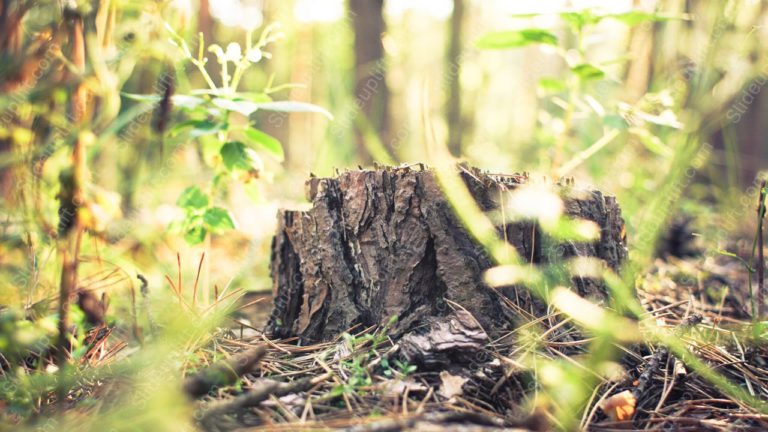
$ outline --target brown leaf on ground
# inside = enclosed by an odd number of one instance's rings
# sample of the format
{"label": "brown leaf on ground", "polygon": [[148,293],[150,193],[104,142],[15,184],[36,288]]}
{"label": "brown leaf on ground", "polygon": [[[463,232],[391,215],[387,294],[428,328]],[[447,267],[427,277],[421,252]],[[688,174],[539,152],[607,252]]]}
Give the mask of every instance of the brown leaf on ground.
{"label": "brown leaf on ground", "polygon": [[603,400],[600,404],[601,410],[613,421],[625,421],[631,419],[635,411],[635,408],[637,401],[631,390],[627,390],[609,397]]}
{"label": "brown leaf on ground", "polygon": [[438,392],[442,396],[448,399],[450,399],[456,396],[460,396],[463,392],[463,386],[468,380],[468,378],[451,374],[445,370],[440,373],[442,384]]}

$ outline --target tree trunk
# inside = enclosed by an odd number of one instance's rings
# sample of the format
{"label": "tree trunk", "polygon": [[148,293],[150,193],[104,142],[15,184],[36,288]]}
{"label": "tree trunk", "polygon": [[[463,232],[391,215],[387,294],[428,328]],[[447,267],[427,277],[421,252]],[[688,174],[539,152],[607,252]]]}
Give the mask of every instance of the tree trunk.
{"label": "tree trunk", "polygon": [[354,91],[355,101],[360,110],[360,117],[356,123],[356,138],[358,151],[361,159],[365,164],[372,161],[366,140],[366,130],[375,133],[382,144],[391,153],[391,147],[389,139],[389,92],[386,80],[387,64],[382,40],[382,36],[385,30],[385,23],[383,15],[383,0],[349,0],[349,10],[354,27],[355,79],[355,87]]}
{"label": "tree trunk", "polygon": [[[308,198],[314,206],[308,211],[283,210],[279,214],[279,228],[272,245],[271,272],[274,284],[274,308],[267,325],[267,332],[277,337],[299,336],[305,342],[331,339],[356,324],[369,325],[386,323],[393,315],[399,316],[392,335],[403,334],[430,316],[446,316],[450,311],[447,300],[460,305],[473,315],[490,334],[505,331],[523,316],[545,314],[546,306],[533,298],[524,287],[490,289],[483,281],[483,272],[494,265],[492,261],[461,225],[442,193],[433,172],[400,167],[346,172],[335,178],[311,178],[306,184]],[[537,226],[532,222],[509,223],[498,227],[500,237],[506,238],[526,260],[537,263],[579,255],[602,258],[612,269],[618,269],[626,254],[620,210],[614,198],[605,196],[598,191],[584,191],[576,197],[571,186],[559,186],[564,196],[566,215],[591,220],[601,227],[601,240],[588,244],[570,243],[547,246]],[[497,210],[500,196],[528,181],[526,176],[493,176],[474,170],[463,170],[461,176],[483,212]],[[605,299],[605,286],[593,280],[580,279],[573,282],[580,295]],[[516,312],[502,304],[510,301],[514,303]]]}
{"label": "tree trunk", "polygon": [[202,33],[207,44],[213,43],[214,39],[214,21],[210,11],[210,0],[200,0],[199,5],[198,21],[197,22],[198,32]]}

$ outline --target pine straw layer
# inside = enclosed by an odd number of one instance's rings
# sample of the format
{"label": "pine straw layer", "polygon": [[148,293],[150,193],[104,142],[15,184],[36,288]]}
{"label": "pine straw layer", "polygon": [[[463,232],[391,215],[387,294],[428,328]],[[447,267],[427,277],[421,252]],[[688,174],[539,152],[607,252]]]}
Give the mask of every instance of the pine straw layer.
{"label": "pine straw layer", "polygon": [[[236,429],[288,431],[345,428],[357,431],[427,430],[431,425],[439,430],[508,430],[515,427],[524,430],[548,430],[558,423],[546,410],[532,409],[530,401],[537,388],[532,374],[518,360],[536,344],[539,358],[564,359],[578,366],[578,354],[585,354],[590,340],[578,334],[556,314],[538,319],[488,344],[470,365],[451,366],[449,372],[469,378],[459,396],[447,397],[441,393],[440,371],[418,371],[406,377],[395,371],[384,373],[383,360],[397,358],[398,345],[389,339],[373,348],[370,340],[355,345],[353,350],[344,340],[299,347],[293,340],[269,341],[257,329],[236,332],[217,341],[217,350],[232,354],[265,343],[270,348],[257,373],[244,375],[242,392],[254,392],[274,381],[293,383],[315,379],[307,391],[295,392],[288,388],[228,413],[205,417],[202,426],[212,430]],[[729,288],[746,286],[743,268],[710,258],[696,262],[660,262],[639,288],[639,297],[648,311],[648,317],[671,329],[687,325],[691,328],[679,336],[693,352],[715,370],[759,399],[768,400],[768,351],[764,334],[751,337],[752,327],[748,319],[746,293]],[[627,373],[613,381],[603,381],[593,393],[581,421],[581,428],[596,431],[628,430],[724,431],[729,430],[768,430],[768,416],[735,401],[694,373],[662,347],[643,345],[622,348],[621,364]],[[624,421],[611,420],[598,406],[609,397],[627,390],[637,393],[635,415]],[[204,414],[212,408],[225,412],[239,392],[224,391],[199,403]],[[532,343],[524,334],[535,327],[542,331]],[[358,339],[376,329],[351,329]],[[371,380],[351,386],[355,376],[369,376]],[[474,429],[450,429],[453,424],[473,425]],[[354,358],[362,359],[356,374],[351,362]]]}
{"label": "pine straw layer", "polygon": [[[394,364],[400,346],[385,337],[375,348],[364,336],[377,333],[375,328],[349,329],[357,341],[352,349],[345,339],[299,347],[295,340],[271,341],[261,334],[259,325],[250,328],[245,325],[215,339],[213,349],[199,353],[206,359],[215,350],[219,357],[232,355],[266,344],[267,352],[256,372],[244,375],[240,389],[225,388],[199,402],[200,425],[207,430],[237,429],[283,431],[343,429],[360,432],[419,430],[456,431],[549,430],[559,424],[547,410],[532,408],[531,399],[538,389],[536,379],[520,358],[535,351],[539,359],[560,359],[582,368],[579,355],[587,353],[591,339],[582,336],[560,316],[554,314],[531,321],[489,343],[466,365],[452,365],[447,372],[468,378],[460,395],[448,397],[442,393],[441,370],[417,372],[404,376]],[[765,333],[753,336],[745,269],[725,258],[709,258],[698,261],[660,261],[639,285],[638,294],[650,318],[671,329],[691,327],[679,337],[704,362],[758,399],[768,400],[768,346]],[[622,348],[621,364],[627,374],[612,381],[604,381],[595,389],[581,418],[580,428],[594,431],[639,430],[712,431],[741,430],[768,430],[768,415],[736,402],[697,375],[661,347],[641,345]],[[608,398],[628,390],[637,393],[635,413],[629,420],[613,421],[599,408]],[[85,358],[93,366],[108,363],[125,344],[104,344],[110,334],[93,333],[94,345]],[[84,387],[67,399],[72,404],[99,389],[98,385]],[[260,397],[235,406],[238,397],[261,393]],[[585,374],[596,375],[591,371],[582,369]],[[391,367],[383,367],[386,358]]]}

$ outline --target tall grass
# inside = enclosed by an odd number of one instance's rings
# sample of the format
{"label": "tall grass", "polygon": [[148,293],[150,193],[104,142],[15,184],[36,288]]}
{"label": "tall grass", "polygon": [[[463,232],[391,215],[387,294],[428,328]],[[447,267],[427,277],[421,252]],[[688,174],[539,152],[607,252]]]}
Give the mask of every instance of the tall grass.
{"label": "tall grass", "polygon": [[[180,392],[180,375],[203,365],[217,353],[217,336],[222,335],[238,287],[230,281],[263,282],[266,266],[252,270],[253,259],[231,267],[222,253],[211,270],[223,269],[207,298],[214,306],[196,302],[197,259],[176,261],[178,248],[184,256],[200,256],[173,236],[164,235],[165,225],[147,214],[170,212],[180,190],[199,177],[213,177],[200,169],[203,149],[186,145],[184,138],[170,138],[158,149],[150,131],[153,106],[121,99],[115,91],[149,94],[161,70],[174,69],[181,91],[200,86],[200,78],[187,73],[163,26],[166,20],[187,41],[197,32],[182,16],[175,22],[165,3],[113,1],[95,2],[101,7],[91,22],[66,27],[55,3],[3,2],[3,11],[28,9],[27,37],[19,47],[3,52],[3,60],[34,63],[41,76],[29,86],[0,95],[2,118],[0,139],[11,141],[11,150],[0,153],[0,170],[13,170],[18,180],[9,196],[3,197],[0,263],[3,303],[21,305],[25,315],[48,317],[34,320],[35,329],[14,328],[21,336],[35,335],[30,348],[50,346],[57,333],[50,329],[50,309],[58,304],[59,334],[74,342],[76,365],[53,371],[49,361],[4,368],[0,383],[0,399],[15,401],[6,414],[24,423],[6,430],[193,430],[194,407]],[[531,270],[498,235],[493,221],[478,208],[455,171],[455,160],[446,149],[436,87],[444,87],[446,71],[428,67],[432,58],[406,46],[392,55],[391,72],[395,103],[405,108],[395,114],[401,134],[395,155],[386,154],[385,145],[371,139],[368,150],[380,162],[422,158],[434,166],[445,194],[467,229],[501,268],[522,269],[520,281],[592,336],[587,356],[556,361],[538,352],[535,342],[519,361],[542,381],[531,397],[531,404],[545,411],[562,429],[577,429],[595,394],[626,345],[664,346],[728,396],[767,414],[765,403],[708,366],[670,331],[650,321],[633,293],[636,281],[652,261],[656,245],[670,218],[684,205],[690,186],[704,174],[712,152],[707,142],[727,121],[729,105],[752,79],[764,73],[768,62],[755,32],[762,18],[754,1],[730,0],[699,5],[694,16],[650,25],[657,42],[646,96],[630,109],[668,109],[683,126],[639,125],[664,144],[654,154],[638,136],[624,129],[606,133],[605,124],[579,120],[576,105],[568,104],[568,123],[552,142],[553,122],[537,122],[561,109],[528,93],[518,99],[535,102],[522,108],[499,105],[484,89],[508,87],[510,69],[502,67],[519,56],[493,58],[471,50],[464,58],[464,109],[474,112],[475,127],[464,131],[464,159],[501,168],[551,175],[554,159],[584,182],[593,181],[616,193],[628,219],[630,260],[621,274],[601,274],[617,302],[611,307],[593,304],[566,290],[570,280],[559,271]],[[349,23],[313,25],[310,67],[304,69],[318,85],[302,96],[332,109],[337,121],[327,129],[312,121],[308,136],[292,136],[286,141],[289,172],[272,165],[277,181],[260,192],[272,203],[299,194],[290,186],[301,182],[310,171],[331,175],[334,166],[355,165],[354,130],[369,128],[350,95]],[[67,301],[78,286],[112,292],[119,338],[130,341],[130,347],[87,365],[81,339],[86,325],[77,306],[68,320]],[[55,233],[60,200],[87,194],[92,217],[110,213],[110,205],[125,210],[123,229],[99,232],[78,227],[60,237]],[[435,22],[414,22],[405,17],[386,42],[407,41],[416,29],[433,38],[417,42],[442,47]],[[292,34],[300,24],[288,23],[286,47],[276,47],[276,63],[269,66],[281,82],[292,82]],[[583,87],[567,95],[574,101],[589,94],[608,108],[620,105],[623,82],[606,87]],[[283,121],[308,121],[302,113],[261,117],[263,127],[280,129]],[[467,46],[484,31],[485,22],[468,8]],[[673,16],[685,16],[684,1],[661,1],[658,9]],[[252,71],[241,81],[254,91],[269,78],[263,70]],[[115,205],[105,187],[128,184],[123,202]],[[534,111],[534,125],[509,115],[512,109]],[[136,273],[149,275],[149,294],[141,298]],[[266,264],[266,245],[251,248],[261,264]],[[134,319],[144,338],[126,332]],[[72,182],[69,186],[58,175],[69,168]],[[229,190],[220,193],[236,203],[240,196]],[[92,163],[93,177],[87,182],[85,161]],[[528,79],[518,71],[516,90]],[[528,50],[522,58],[539,58],[540,53]],[[133,314],[129,286],[139,307]],[[517,129],[530,143],[518,145]],[[593,51],[582,47],[579,55],[589,58]],[[709,184],[723,196],[716,177]],[[681,68],[682,59],[691,60],[693,68]],[[58,388],[58,404],[48,400]],[[71,119],[68,111],[87,112]],[[247,240],[230,247],[248,248]],[[268,240],[269,229],[257,234]],[[560,156],[550,157],[553,145]],[[216,35],[225,40],[230,31]]]}
{"label": "tall grass", "polygon": [[[639,179],[649,178],[648,169],[653,171],[652,188],[636,187],[615,190],[630,222],[629,248],[630,259],[619,276],[606,271],[602,277],[613,293],[615,302],[611,309],[593,304],[572,293],[551,294],[569,283],[550,279],[526,267],[514,272],[515,279],[499,281],[500,285],[522,283],[570,318],[594,338],[586,354],[574,363],[546,360],[525,363],[524,359],[515,359],[535,370],[546,368],[557,378],[549,381],[542,379],[543,406],[553,406],[552,416],[561,429],[575,429],[591,402],[589,395],[608,382],[608,375],[584,377],[583,371],[605,371],[606,365],[620,360],[621,352],[617,347],[640,343],[652,346],[664,346],[723,393],[763,413],[768,413],[768,404],[711,368],[672,333],[646,317],[645,310],[633,294],[636,279],[651,265],[659,238],[685,201],[688,189],[709,161],[712,151],[708,141],[717,130],[725,125],[730,103],[748,83],[764,72],[768,58],[755,52],[758,42],[752,32],[760,18],[747,19],[755,6],[738,0],[706,5],[696,10],[695,21],[671,21],[657,26],[658,41],[677,39],[691,44],[673,44],[654,58],[657,69],[649,86],[649,92],[671,91],[674,103],[670,108],[681,122],[681,126],[653,130],[670,151],[662,158],[632,159],[632,167],[617,165]],[[422,123],[428,159],[436,167],[439,181],[454,210],[477,241],[482,243],[499,268],[520,267],[520,260],[496,234],[493,223],[479,209],[455,170],[455,161],[444,146],[445,137],[436,132],[431,119],[425,115]],[[615,178],[621,175],[612,169],[617,152],[595,153],[592,162],[602,172],[597,178]],[[695,68],[683,77],[671,78],[673,58],[692,58],[695,62]],[[718,66],[725,61],[742,61],[745,53],[756,53],[745,67],[737,71],[725,71]],[[622,151],[637,155],[639,142],[624,135],[619,140]],[[682,2],[664,2],[664,12],[683,16]],[[719,188],[721,177],[711,178],[712,188]],[[734,53],[732,42],[734,38],[743,42]],[[429,102],[424,102],[421,112],[428,112]],[[631,318],[623,318],[615,312],[620,310]],[[562,152],[565,146],[561,142],[555,152]],[[578,92],[570,97],[581,97]]]}

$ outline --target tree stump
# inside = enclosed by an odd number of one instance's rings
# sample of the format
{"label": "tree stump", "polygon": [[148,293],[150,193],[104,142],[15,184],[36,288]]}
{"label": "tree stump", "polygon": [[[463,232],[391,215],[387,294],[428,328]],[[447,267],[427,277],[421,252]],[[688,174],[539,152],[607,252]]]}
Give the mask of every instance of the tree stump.
{"label": "tree stump", "polygon": [[[520,317],[521,310],[535,317],[545,312],[546,306],[522,287],[489,288],[483,281],[483,272],[494,265],[482,247],[467,233],[446,200],[431,170],[405,167],[345,172],[334,178],[312,178],[306,182],[307,196],[313,207],[306,211],[284,210],[279,212],[279,227],[272,244],[271,273],[273,280],[274,307],[266,328],[266,333],[279,338],[298,336],[303,343],[332,339],[357,324],[365,326],[385,323],[395,314],[398,320],[391,333],[399,335],[423,323],[426,317],[444,316],[451,312],[447,301],[457,304],[473,315],[488,333],[509,330]],[[589,244],[569,243],[557,245],[558,259],[579,255],[598,257],[616,271],[626,257],[623,223],[616,199],[593,189],[573,195],[571,185],[559,184],[566,216],[594,221],[601,229],[600,239]],[[462,168],[460,174],[481,209],[489,212],[498,209],[500,195],[528,182],[527,175],[491,175],[476,169]],[[552,251],[542,248],[541,231],[535,222],[515,222],[498,226],[499,236],[513,245],[522,256],[534,263],[550,262]],[[574,288],[582,295],[600,299],[606,296],[605,287],[598,280],[574,281]]]}

